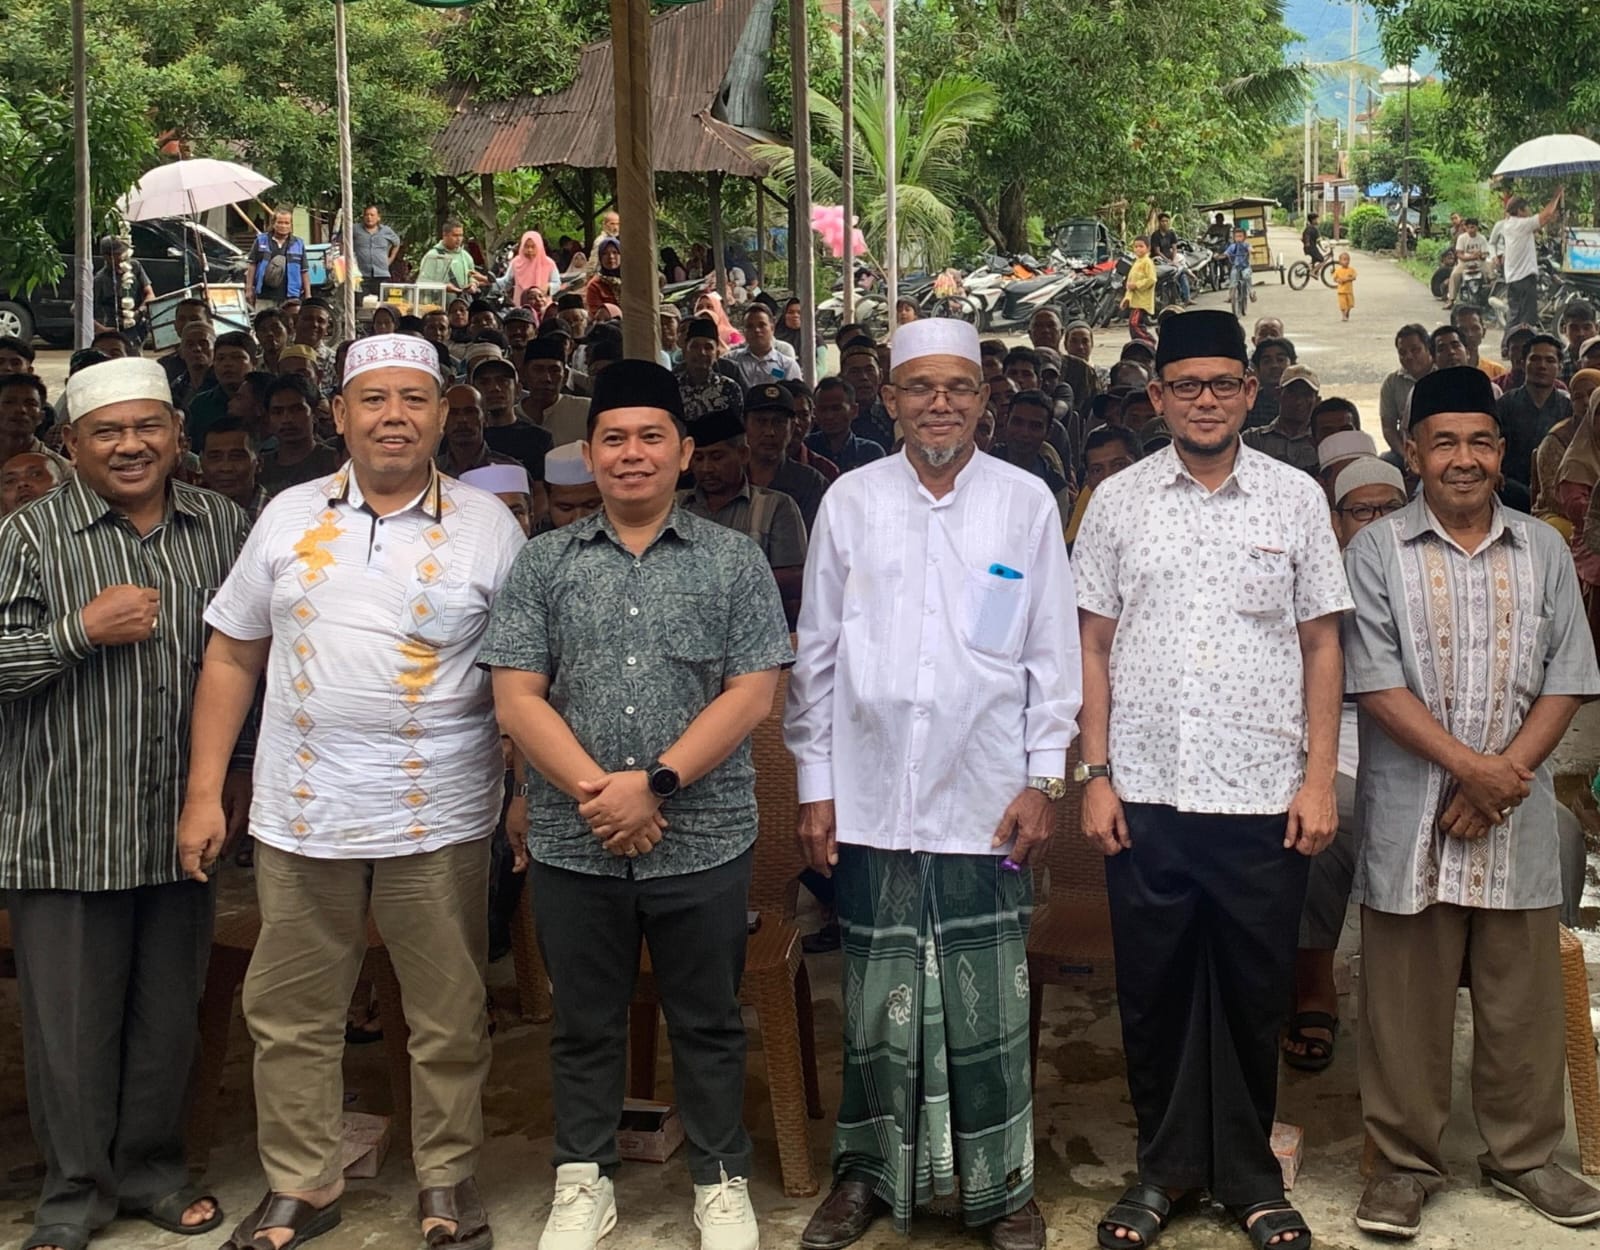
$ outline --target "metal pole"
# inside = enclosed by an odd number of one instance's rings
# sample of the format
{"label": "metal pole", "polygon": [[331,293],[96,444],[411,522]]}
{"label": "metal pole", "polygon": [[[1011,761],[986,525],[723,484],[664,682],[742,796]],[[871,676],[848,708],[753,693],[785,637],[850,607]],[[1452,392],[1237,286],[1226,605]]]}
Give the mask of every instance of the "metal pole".
{"label": "metal pole", "polygon": [[659,349],[659,291],[654,279],[656,250],[656,204],[653,186],[651,99],[649,94],[651,37],[649,0],[611,0],[616,156],[617,211],[621,217],[622,255],[637,258],[622,285],[624,351],[629,359],[656,360]]}
{"label": "metal pole", "polygon": [[1399,227],[1397,234],[1397,253],[1402,259],[1408,255],[1406,227],[1408,222],[1411,185],[1410,149],[1411,135],[1411,85],[1412,71],[1409,62],[1406,67],[1403,157]]}
{"label": "metal pole", "polygon": [[854,320],[854,214],[853,55],[853,18],[851,10],[852,0],[840,0],[842,82],[841,101],[841,190],[843,221],[845,230],[845,249],[841,298],[843,323]]}
{"label": "metal pole", "polygon": [[[89,346],[94,338],[90,149],[88,129],[86,29],[85,0],[72,0],[71,11],[75,193],[74,304],[75,346],[81,349]],[[121,283],[113,273],[111,279],[116,302],[120,300]]]}
{"label": "metal pole", "polygon": [[[885,213],[886,217],[885,266],[887,320],[891,339],[896,323],[895,310],[898,294],[897,181],[898,174],[896,85],[895,78],[895,0],[885,0],[884,11],[885,135]],[[847,253],[849,239],[847,230]]]}
{"label": "metal pole", "polygon": [[801,302],[801,349],[799,353],[803,376],[808,383],[815,383],[816,359],[815,288],[813,266],[815,251],[811,224],[811,156],[808,90],[808,53],[806,33],[806,0],[789,0],[789,30],[793,96],[794,212],[798,237],[791,240],[793,291]]}
{"label": "metal pole", "polygon": [[1356,76],[1355,63],[1359,54],[1359,32],[1360,0],[1351,0],[1350,58],[1351,62],[1347,85],[1347,114],[1346,135],[1343,147],[1347,155],[1345,168],[1342,172],[1345,177],[1353,176],[1353,156],[1355,144],[1356,112]]}
{"label": "metal pole", "polygon": [[1310,188],[1313,172],[1312,147],[1312,131],[1313,119],[1312,104],[1308,96],[1304,110],[1303,133],[1303,171],[1301,201],[1302,215],[1309,211]]}
{"label": "metal pole", "polygon": [[334,28],[340,180],[340,207],[339,228],[344,269],[342,312],[346,337],[355,337],[357,328],[356,307],[356,287],[353,247],[353,168],[348,56],[346,34],[346,0],[334,0]]}

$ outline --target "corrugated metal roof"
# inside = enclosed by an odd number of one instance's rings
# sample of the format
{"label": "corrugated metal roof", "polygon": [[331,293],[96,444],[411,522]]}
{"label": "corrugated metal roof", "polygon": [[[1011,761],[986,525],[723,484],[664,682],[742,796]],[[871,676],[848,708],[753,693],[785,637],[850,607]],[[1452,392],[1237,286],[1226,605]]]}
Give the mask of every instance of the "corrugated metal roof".
{"label": "corrugated metal roof", "polygon": [[[759,84],[765,73],[774,0],[701,0],[657,14],[652,20],[651,91],[654,168],[660,172],[721,172],[750,178],[766,173],[767,167],[749,154],[749,143],[770,139],[760,130],[767,120],[748,103],[764,97]],[[476,103],[468,85],[452,86],[445,101],[454,114],[433,144],[444,173],[457,176],[553,166],[598,169],[614,167],[616,158],[612,46],[607,40],[584,47],[573,85],[558,94]]]}

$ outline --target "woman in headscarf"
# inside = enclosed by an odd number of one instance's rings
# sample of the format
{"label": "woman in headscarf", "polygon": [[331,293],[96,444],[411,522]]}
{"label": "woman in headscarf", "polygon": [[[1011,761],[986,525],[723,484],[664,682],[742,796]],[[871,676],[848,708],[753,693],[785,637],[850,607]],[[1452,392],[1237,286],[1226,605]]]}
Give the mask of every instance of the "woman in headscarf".
{"label": "woman in headscarf", "polygon": [[1559,472],[1564,456],[1571,445],[1587,410],[1589,398],[1600,385],[1600,370],[1579,370],[1569,384],[1573,415],[1552,427],[1536,449],[1530,486],[1533,498],[1533,514],[1553,525],[1570,539],[1572,532],[1558,493]]}
{"label": "woman in headscarf", "polygon": [[617,239],[607,236],[599,241],[597,248],[598,269],[584,287],[584,299],[591,321],[606,303],[620,304],[622,292],[621,283],[622,273],[620,244]]}
{"label": "woman in headscarf", "polygon": [[510,303],[515,307],[524,307],[524,293],[532,289],[540,289],[552,294],[559,286],[559,269],[554,259],[548,255],[541,235],[538,231],[528,230],[522,235],[516,252],[505,273],[494,288],[503,296],[510,294]]}
{"label": "woman in headscarf", "polygon": [[369,324],[368,335],[392,334],[398,331],[398,315],[392,307],[380,303],[373,311]]}
{"label": "woman in headscarf", "polygon": [[784,306],[775,333],[775,339],[789,344],[798,356],[801,346],[801,301],[797,298],[791,297]]}
{"label": "woman in headscarf", "polygon": [[743,336],[733,328],[724,310],[722,298],[716,292],[708,291],[697,296],[695,307],[696,316],[707,316],[716,323],[720,342],[724,351],[733,346],[741,345],[744,341]]}
{"label": "woman in headscarf", "polygon": [[449,341],[453,344],[464,344],[472,341],[474,334],[470,326],[471,315],[469,302],[464,298],[457,296],[451,300],[447,306],[447,316],[450,324]]}

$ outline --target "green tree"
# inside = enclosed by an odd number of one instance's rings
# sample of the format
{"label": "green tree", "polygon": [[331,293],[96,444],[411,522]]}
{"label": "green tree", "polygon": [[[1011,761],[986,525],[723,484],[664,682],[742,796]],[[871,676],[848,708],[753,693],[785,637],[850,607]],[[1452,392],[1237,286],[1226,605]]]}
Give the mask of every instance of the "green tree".
{"label": "green tree", "polygon": [[[896,188],[899,247],[920,257],[930,267],[947,261],[955,233],[955,211],[967,173],[963,163],[971,130],[993,117],[996,95],[988,83],[963,75],[946,75],[928,81],[920,99],[897,98],[894,183]],[[886,241],[886,191],[891,173],[888,163],[884,80],[879,76],[858,72],[854,82],[853,103],[855,210],[871,253],[883,257]],[[842,143],[843,117],[838,103],[814,92],[809,96],[813,119],[836,146]],[[818,203],[838,202],[841,194],[839,174],[819,160],[812,160],[813,199]],[[774,180],[792,187],[794,164],[790,148],[758,144],[754,151],[772,164]]]}
{"label": "green tree", "polygon": [[477,98],[498,101],[518,94],[541,95],[565,89],[576,75],[578,51],[585,42],[609,36],[609,9],[605,4],[575,0],[482,0],[454,15],[445,27],[440,46],[449,80],[473,84]]}

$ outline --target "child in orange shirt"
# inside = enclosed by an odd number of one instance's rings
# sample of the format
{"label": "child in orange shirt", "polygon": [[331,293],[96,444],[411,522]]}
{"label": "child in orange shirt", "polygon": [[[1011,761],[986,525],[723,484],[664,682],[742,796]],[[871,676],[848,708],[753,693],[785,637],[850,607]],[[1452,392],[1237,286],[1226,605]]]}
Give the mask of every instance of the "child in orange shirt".
{"label": "child in orange shirt", "polygon": [[1354,297],[1353,288],[1358,272],[1351,267],[1351,258],[1348,251],[1339,252],[1333,276],[1336,288],[1338,306],[1341,312],[1342,320],[1348,321],[1354,305]]}

